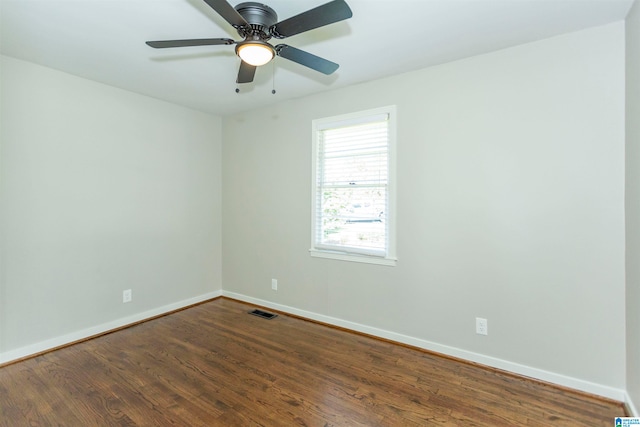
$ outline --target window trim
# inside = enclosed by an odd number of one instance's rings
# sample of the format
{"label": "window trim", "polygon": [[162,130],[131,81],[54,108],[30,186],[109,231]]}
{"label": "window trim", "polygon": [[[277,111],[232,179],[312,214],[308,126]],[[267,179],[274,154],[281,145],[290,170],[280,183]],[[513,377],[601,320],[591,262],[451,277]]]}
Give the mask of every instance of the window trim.
{"label": "window trim", "polygon": [[[389,266],[396,266],[397,262],[396,251],[396,180],[397,110],[395,105],[382,107],[346,114],[316,119],[312,121],[311,198],[311,242],[310,255],[314,257]],[[383,114],[388,116],[389,135],[388,158],[388,214],[386,254],[382,255],[370,255],[337,250],[333,247],[324,249],[316,240],[317,204],[317,170],[319,135],[320,130],[329,128],[339,123],[349,125],[354,125],[362,122],[367,118]]]}

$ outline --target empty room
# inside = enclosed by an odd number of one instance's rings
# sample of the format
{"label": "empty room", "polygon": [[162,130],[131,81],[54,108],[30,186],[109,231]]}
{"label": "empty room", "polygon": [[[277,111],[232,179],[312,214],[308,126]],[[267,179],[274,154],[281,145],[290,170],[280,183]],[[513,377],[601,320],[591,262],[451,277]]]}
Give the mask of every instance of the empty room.
{"label": "empty room", "polygon": [[333,426],[626,426],[640,420],[640,0],[275,0],[264,3],[218,0],[0,0],[0,426],[66,425]]}

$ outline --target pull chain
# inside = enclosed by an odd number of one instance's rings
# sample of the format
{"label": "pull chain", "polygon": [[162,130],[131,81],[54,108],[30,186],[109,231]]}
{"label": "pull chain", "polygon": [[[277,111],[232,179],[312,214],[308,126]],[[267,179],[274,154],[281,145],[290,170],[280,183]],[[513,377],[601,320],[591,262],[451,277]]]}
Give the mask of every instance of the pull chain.
{"label": "pull chain", "polygon": [[[272,63],[272,89],[271,93],[274,94],[276,94],[275,83],[275,61],[271,61]],[[240,88],[238,87],[236,87],[235,92],[238,93],[240,92]]]}
{"label": "pull chain", "polygon": [[276,93],[275,86],[275,61],[276,60],[272,61],[272,94],[274,94]]}

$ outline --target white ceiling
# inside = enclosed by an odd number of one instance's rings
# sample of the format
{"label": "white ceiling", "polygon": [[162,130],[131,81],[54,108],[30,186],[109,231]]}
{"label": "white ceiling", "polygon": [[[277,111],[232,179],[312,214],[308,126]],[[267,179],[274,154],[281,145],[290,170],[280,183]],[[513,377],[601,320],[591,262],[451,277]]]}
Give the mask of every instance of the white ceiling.
{"label": "white ceiling", "polygon": [[[327,76],[281,58],[258,69],[254,83],[240,85],[241,93],[235,93],[239,60],[234,53],[234,46],[193,47],[157,50],[143,43],[148,40],[203,38],[240,38],[232,27],[202,0],[0,0],[0,53],[106,84],[203,111],[223,115],[264,107],[283,100],[354,84],[496,50],[560,34],[624,19],[634,0],[347,0],[353,12],[353,18],[288,38],[283,42],[341,64],[335,75]],[[329,0],[266,0],[282,20],[324,3]],[[274,84],[277,94],[270,93]],[[231,1],[232,6],[244,0]]]}

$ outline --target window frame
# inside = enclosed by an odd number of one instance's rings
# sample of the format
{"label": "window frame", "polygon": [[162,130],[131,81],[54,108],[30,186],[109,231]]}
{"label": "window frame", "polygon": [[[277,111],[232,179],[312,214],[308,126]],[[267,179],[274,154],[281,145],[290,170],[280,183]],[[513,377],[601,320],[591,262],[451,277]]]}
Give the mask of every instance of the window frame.
{"label": "window frame", "polygon": [[[311,185],[311,247],[309,251],[311,256],[338,260],[382,265],[389,266],[396,266],[397,262],[396,251],[396,154],[397,137],[396,135],[397,111],[395,104],[382,107],[340,115],[316,119],[312,120],[312,153],[311,166],[312,170]],[[387,159],[388,165],[387,190],[386,235],[386,244],[385,253],[381,255],[373,254],[367,254],[365,249],[361,251],[355,250],[351,251],[346,248],[342,250],[333,246],[327,247],[319,242],[318,235],[318,219],[322,217],[317,214],[318,204],[318,170],[320,135],[320,131],[328,129],[368,122],[373,116],[388,115],[388,142]]]}

